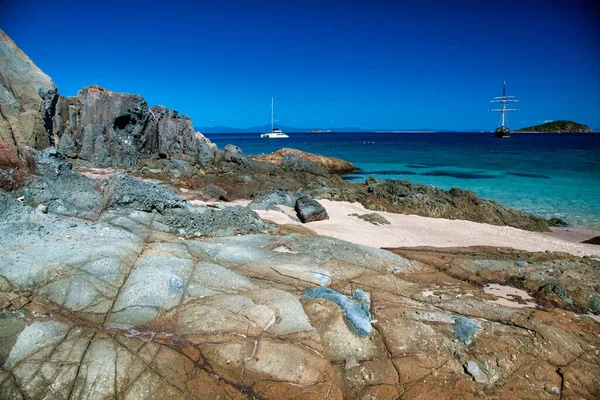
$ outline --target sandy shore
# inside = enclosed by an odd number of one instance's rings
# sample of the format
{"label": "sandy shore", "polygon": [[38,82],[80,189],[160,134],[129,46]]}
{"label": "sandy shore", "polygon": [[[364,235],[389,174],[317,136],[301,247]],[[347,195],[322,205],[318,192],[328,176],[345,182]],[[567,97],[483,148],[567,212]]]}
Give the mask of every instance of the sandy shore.
{"label": "sandy shore", "polygon": [[[457,247],[480,245],[506,247],[529,251],[560,251],[579,256],[590,255],[600,255],[600,246],[578,243],[592,236],[600,235],[600,232],[580,230],[558,230],[552,233],[531,232],[510,227],[504,227],[459,220],[451,220],[382,212],[376,212],[389,221],[390,225],[375,225],[348,215],[353,213],[362,214],[374,212],[364,208],[361,204],[323,200],[319,200],[329,214],[330,220],[312,222],[303,225],[319,234],[337,238],[360,244],[376,247],[412,247],[416,246]],[[262,218],[281,224],[302,224],[291,219],[289,215],[295,215],[294,210],[288,207],[281,207],[286,213],[275,211],[257,211]],[[247,205],[248,201],[238,201],[231,204]]]}

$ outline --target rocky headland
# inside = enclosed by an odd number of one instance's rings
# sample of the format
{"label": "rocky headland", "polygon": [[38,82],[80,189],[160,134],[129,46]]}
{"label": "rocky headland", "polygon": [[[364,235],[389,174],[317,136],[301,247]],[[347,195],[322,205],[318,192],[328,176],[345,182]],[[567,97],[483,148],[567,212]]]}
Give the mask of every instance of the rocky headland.
{"label": "rocky headland", "polygon": [[[318,199],[361,202],[367,209],[467,220],[540,231],[547,229],[544,219],[505,208],[460,189],[445,191],[401,181],[374,181],[354,186],[328,170],[328,164],[290,152],[275,164],[249,158],[235,145],[220,149],[194,130],[189,119],[161,106],[149,106],[140,96],[113,92],[95,86],[85,87],[74,97],[61,97],[53,82],[0,30],[0,56],[5,67],[0,75],[0,398],[12,399],[48,398],[133,399],[231,399],[562,398],[598,398],[600,369],[600,259],[555,252],[529,252],[493,247],[379,249],[317,234],[309,228],[330,218]],[[294,212],[306,225],[274,223],[259,216],[262,210]],[[383,228],[390,221],[367,213],[359,222]],[[197,200],[229,200],[250,199],[248,206],[217,202],[197,204]]]}

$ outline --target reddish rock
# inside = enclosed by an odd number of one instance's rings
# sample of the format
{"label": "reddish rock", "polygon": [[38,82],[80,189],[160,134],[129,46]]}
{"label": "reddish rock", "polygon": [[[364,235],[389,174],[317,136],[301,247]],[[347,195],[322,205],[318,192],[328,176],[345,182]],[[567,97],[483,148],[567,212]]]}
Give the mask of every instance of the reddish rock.
{"label": "reddish rock", "polygon": [[343,174],[361,171],[351,163],[337,158],[324,156],[305,152],[296,149],[288,148],[284,148],[271,153],[272,154],[250,156],[249,158],[259,161],[269,162],[281,166],[283,158],[287,155],[294,155],[306,160],[310,161],[325,168],[330,174]]}

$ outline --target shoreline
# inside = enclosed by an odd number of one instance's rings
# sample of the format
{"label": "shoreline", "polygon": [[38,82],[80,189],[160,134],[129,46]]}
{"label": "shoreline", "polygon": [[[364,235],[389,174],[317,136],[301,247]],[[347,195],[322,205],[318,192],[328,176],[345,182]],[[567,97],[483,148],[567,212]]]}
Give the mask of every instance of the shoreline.
{"label": "shoreline", "polygon": [[[434,247],[458,247],[481,246],[506,247],[533,252],[540,251],[566,252],[576,256],[594,256],[600,254],[600,248],[596,245],[579,243],[583,240],[600,235],[599,231],[569,228],[555,228],[549,233],[533,232],[506,226],[499,226],[469,221],[427,217],[386,212],[375,212],[390,221],[390,225],[375,225],[347,214],[369,214],[374,212],[364,208],[361,204],[320,199],[319,201],[325,208],[329,216],[329,220],[317,221],[304,224],[293,219],[295,213],[292,207],[279,206],[285,212],[255,210],[261,218],[281,225],[286,224],[301,225],[320,235],[329,236],[354,243],[378,248],[411,247],[429,246]],[[246,205],[251,201],[245,200],[238,200],[230,202],[220,202],[225,205]],[[190,200],[190,204],[216,204],[208,201]]]}

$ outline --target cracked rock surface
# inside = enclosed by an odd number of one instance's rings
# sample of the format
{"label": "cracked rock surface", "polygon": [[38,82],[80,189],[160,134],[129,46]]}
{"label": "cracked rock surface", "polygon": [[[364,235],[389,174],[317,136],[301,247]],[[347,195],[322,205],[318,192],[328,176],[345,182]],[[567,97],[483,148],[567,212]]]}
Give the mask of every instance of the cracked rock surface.
{"label": "cracked rock surface", "polygon": [[[221,232],[217,237],[186,235],[169,219],[171,214],[163,208],[131,209],[126,201],[91,218],[41,211],[3,194],[0,198],[0,392],[3,398],[177,399],[394,398],[598,398],[600,324],[590,316],[597,296],[600,261],[552,253],[530,253],[484,248],[452,249],[376,249],[326,237],[296,233]],[[488,290],[490,282],[527,291],[532,300],[494,294]],[[244,208],[237,206],[210,215],[214,224]],[[562,298],[542,288],[551,281],[564,290]],[[188,209],[192,217],[205,215]]]}

